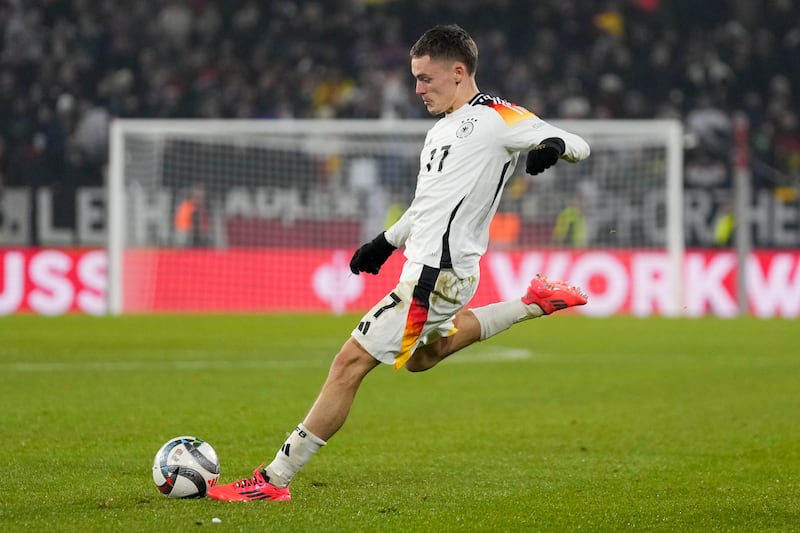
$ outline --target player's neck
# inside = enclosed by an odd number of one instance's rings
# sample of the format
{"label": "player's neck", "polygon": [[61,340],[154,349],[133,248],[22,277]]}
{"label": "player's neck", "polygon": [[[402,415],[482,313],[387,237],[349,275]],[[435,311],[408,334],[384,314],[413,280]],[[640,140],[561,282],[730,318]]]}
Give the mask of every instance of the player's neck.
{"label": "player's neck", "polygon": [[473,78],[469,78],[458,85],[453,103],[453,104],[446,112],[446,115],[454,112],[470,102],[479,92],[476,82]]}

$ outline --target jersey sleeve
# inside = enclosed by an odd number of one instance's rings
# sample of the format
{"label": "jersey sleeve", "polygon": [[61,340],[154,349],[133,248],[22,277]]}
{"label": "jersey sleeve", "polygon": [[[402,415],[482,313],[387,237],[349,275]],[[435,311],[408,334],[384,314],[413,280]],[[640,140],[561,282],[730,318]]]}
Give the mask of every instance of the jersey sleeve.
{"label": "jersey sleeve", "polygon": [[498,136],[505,147],[511,152],[527,152],[546,139],[554,137],[562,139],[565,145],[565,151],[561,158],[569,162],[577,162],[587,158],[590,154],[589,144],[581,137],[550,124],[524,108],[511,104],[504,103],[491,106],[497,111],[498,123]]}
{"label": "jersey sleeve", "polygon": [[530,127],[536,130],[537,134],[537,139],[535,143],[522,149],[525,151],[530,150],[544,140],[548,138],[556,137],[562,139],[565,144],[565,151],[561,158],[566,161],[573,163],[584,160],[590,156],[590,147],[586,140],[575,134],[554,126],[538,118],[534,118],[535,124]]}
{"label": "jersey sleeve", "polygon": [[384,236],[389,243],[397,248],[403,246],[410,234],[411,226],[411,221],[409,213],[410,210],[407,209],[400,218],[389,228],[385,231]]}

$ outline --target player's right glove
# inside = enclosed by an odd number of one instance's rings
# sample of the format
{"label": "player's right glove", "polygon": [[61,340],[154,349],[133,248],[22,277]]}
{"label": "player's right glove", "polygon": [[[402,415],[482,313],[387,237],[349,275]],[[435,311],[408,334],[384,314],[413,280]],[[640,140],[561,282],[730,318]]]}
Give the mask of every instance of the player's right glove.
{"label": "player's right glove", "polygon": [[391,255],[396,248],[386,240],[384,232],[381,232],[375,239],[363,245],[355,252],[350,261],[350,268],[353,273],[357,275],[361,272],[366,272],[372,274],[377,274],[382,266]]}
{"label": "player's right glove", "polygon": [[532,150],[528,152],[526,163],[526,171],[528,174],[535,175],[554,165],[565,152],[565,144],[563,140],[559,138],[553,137],[544,140]]}

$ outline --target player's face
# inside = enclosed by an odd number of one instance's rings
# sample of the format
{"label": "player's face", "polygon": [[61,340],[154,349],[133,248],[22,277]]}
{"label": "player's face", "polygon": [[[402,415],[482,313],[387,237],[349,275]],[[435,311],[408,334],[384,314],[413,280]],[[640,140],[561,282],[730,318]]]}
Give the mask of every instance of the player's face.
{"label": "player's face", "polygon": [[431,115],[438,115],[452,111],[456,96],[458,75],[456,71],[454,62],[432,60],[429,55],[418,57],[412,57],[411,62],[411,71],[416,80],[415,93],[420,95],[426,108]]}

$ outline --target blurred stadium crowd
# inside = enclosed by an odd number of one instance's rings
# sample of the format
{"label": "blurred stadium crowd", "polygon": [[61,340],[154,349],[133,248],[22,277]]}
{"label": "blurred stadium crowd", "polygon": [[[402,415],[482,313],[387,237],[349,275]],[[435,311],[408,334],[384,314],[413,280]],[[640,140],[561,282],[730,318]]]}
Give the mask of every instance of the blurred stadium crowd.
{"label": "blurred stadium crowd", "polygon": [[695,141],[687,149],[687,181],[699,186],[724,186],[729,182],[733,116],[741,111],[749,118],[753,173],[758,185],[796,187],[800,177],[800,2],[789,0],[607,0],[602,1],[558,0],[428,0],[420,2],[382,0],[273,1],[238,0],[6,0],[0,2],[0,185],[71,187],[102,184],[107,151],[107,126],[112,117],[190,117],[225,118],[328,117],[366,118],[423,116],[425,110],[413,93],[407,49],[431,24],[457,22],[470,32],[481,47],[477,80],[482,90],[522,104],[546,119],[680,117]]}

